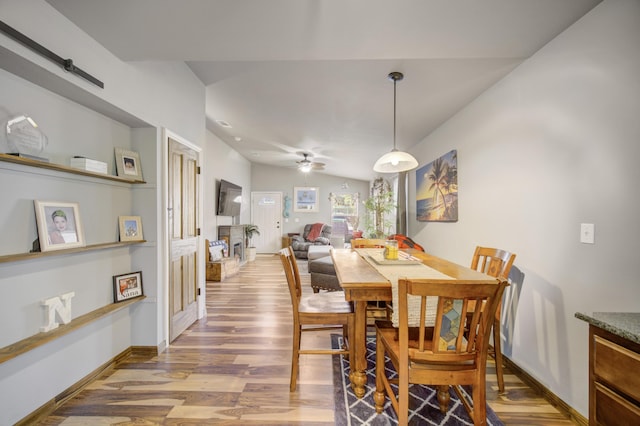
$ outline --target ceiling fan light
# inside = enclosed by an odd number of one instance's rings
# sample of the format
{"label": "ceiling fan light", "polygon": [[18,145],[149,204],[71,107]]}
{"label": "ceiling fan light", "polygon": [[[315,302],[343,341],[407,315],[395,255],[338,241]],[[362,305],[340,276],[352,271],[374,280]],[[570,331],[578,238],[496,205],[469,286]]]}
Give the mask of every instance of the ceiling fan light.
{"label": "ceiling fan light", "polygon": [[308,173],[311,171],[312,167],[311,163],[304,163],[306,164],[301,164],[298,169],[304,173]]}
{"label": "ceiling fan light", "polygon": [[381,173],[394,173],[411,170],[418,166],[418,162],[411,154],[401,151],[395,150],[395,149],[390,152],[385,154],[377,160],[374,166],[374,171]]}

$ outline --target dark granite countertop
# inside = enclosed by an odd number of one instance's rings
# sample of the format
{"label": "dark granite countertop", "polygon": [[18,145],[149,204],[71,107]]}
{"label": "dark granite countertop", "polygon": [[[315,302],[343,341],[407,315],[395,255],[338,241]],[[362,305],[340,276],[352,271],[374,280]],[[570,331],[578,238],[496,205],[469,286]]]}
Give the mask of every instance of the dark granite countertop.
{"label": "dark granite countertop", "polygon": [[589,315],[578,312],[574,316],[593,325],[636,343],[640,344],[640,313],[608,312],[595,312]]}

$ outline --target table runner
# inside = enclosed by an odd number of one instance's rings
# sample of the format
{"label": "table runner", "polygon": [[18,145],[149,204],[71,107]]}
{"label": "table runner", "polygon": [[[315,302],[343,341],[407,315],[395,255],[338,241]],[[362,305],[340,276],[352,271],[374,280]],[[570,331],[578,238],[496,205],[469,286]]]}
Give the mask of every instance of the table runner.
{"label": "table runner", "polygon": [[[398,279],[403,278],[430,279],[452,280],[451,277],[421,263],[417,264],[400,265],[396,264],[388,265],[380,264],[375,261],[384,261],[383,249],[377,248],[361,248],[359,249],[354,249],[358,254],[383,276],[390,281],[392,290],[392,302],[393,306],[399,306],[398,297]],[[420,297],[408,295],[408,320],[409,326],[418,326],[420,318]],[[435,315],[437,308],[438,296],[427,297],[426,325],[431,326],[435,325]],[[399,327],[399,318],[397,309],[393,309],[391,319],[394,327]],[[409,256],[401,251],[401,255]],[[405,258],[412,259],[410,256]]]}

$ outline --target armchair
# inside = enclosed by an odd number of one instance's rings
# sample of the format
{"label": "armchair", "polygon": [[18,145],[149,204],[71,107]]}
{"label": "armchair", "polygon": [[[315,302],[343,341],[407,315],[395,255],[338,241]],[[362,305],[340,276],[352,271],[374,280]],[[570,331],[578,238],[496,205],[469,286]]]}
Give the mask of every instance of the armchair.
{"label": "armchair", "polygon": [[[307,254],[309,246],[314,245],[329,245],[332,231],[332,226],[330,225],[320,223],[310,224],[305,225],[302,236],[292,236],[291,246],[297,259],[307,259],[308,255]],[[313,238],[313,231],[317,231],[320,228],[319,236]]]}

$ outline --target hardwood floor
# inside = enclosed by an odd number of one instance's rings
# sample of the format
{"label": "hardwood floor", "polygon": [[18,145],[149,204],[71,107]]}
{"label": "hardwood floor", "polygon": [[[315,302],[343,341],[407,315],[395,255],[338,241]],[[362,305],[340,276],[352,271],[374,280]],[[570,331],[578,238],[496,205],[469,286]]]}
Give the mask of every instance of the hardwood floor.
{"label": "hardwood floor", "polygon": [[[103,375],[38,424],[45,425],[200,425],[208,424],[231,425],[334,425],[332,369],[331,356],[301,355],[298,387],[295,393],[289,393],[291,342],[291,304],[280,260],[277,256],[258,255],[257,260],[243,266],[240,273],[220,283],[208,282],[206,295],[208,316],[190,327],[163,353],[150,359],[131,357]],[[568,419],[509,371],[505,370],[506,394],[498,395],[493,363],[487,378],[488,403],[506,425],[572,425]],[[302,344],[306,347],[317,347],[329,344],[329,332],[304,333]],[[308,284],[309,277],[306,273],[306,261],[300,261],[302,278]]]}

